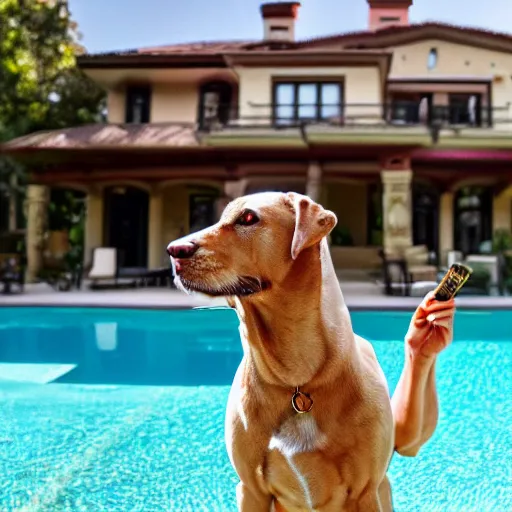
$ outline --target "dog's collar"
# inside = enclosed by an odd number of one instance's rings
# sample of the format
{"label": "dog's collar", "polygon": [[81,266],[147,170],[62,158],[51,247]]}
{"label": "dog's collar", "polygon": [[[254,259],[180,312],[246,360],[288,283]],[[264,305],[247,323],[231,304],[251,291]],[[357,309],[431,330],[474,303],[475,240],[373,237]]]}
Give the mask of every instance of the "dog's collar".
{"label": "dog's collar", "polygon": [[291,403],[294,410],[299,414],[309,413],[312,409],[313,405],[313,401],[309,394],[301,392],[299,389],[299,386],[297,386],[291,400]]}

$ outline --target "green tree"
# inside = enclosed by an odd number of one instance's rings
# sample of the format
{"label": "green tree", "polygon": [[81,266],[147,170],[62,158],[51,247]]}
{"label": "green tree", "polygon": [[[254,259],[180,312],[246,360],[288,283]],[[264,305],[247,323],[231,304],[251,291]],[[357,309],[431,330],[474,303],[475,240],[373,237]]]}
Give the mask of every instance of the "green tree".
{"label": "green tree", "polygon": [[[0,0],[0,143],[37,131],[57,129],[102,121],[105,104],[105,92],[81,72],[76,65],[75,57],[85,51],[79,42],[81,37],[77,24],[72,20],[66,0]],[[0,194],[12,194],[16,188],[23,184],[24,169],[3,157],[0,161]]]}

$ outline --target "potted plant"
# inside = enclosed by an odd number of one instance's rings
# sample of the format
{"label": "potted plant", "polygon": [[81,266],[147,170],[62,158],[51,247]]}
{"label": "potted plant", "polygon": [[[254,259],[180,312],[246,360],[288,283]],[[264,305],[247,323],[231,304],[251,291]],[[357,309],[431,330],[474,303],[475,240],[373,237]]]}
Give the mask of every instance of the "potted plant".
{"label": "potted plant", "polygon": [[501,253],[512,250],[512,234],[509,230],[505,229],[499,229],[494,232],[493,241],[493,253]]}

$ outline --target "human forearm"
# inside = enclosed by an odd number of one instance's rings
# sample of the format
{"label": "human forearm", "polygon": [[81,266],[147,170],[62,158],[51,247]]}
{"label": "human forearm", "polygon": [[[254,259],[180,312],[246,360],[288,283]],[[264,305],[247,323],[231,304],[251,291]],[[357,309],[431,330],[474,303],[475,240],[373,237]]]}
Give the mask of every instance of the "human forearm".
{"label": "human forearm", "polygon": [[438,418],[437,395],[435,384],[435,357],[426,358],[417,354],[413,354],[410,350],[406,350],[406,354],[404,368],[392,399],[392,406],[395,424],[395,449],[401,454],[407,456],[414,456],[425,442],[431,437],[436,427]]}

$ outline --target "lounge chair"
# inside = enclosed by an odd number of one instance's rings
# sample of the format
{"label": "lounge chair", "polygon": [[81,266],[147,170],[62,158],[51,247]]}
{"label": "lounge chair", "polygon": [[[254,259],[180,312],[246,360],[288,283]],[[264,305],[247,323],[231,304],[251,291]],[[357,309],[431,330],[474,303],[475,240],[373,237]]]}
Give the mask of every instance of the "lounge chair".
{"label": "lounge chair", "polygon": [[99,247],[93,250],[92,261],[92,266],[89,272],[88,277],[91,282],[89,287],[94,288],[100,283],[105,284],[111,284],[117,287],[118,281],[117,251],[115,248]]}
{"label": "lounge chair", "polygon": [[401,295],[410,296],[413,290],[415,295],[425,293],[426,290],[434,289],[437,283],[437,278],[438,270],[436,266],[429,263],[429,256],[428,249],[424,246],[412,246],[414,247],[400,248],[391,251],[382,249],[378,252],[382,260],[385,289],[386,295],[394,295],[398,292]]}
{"label": "lounge chair", "polygon": [[405,259],[402,257],[397,257],[393,255],[388,255],[386,251],[379,249],[379,255],[382,261],[382,275],[384,282],[385,295],[408,295],[409,293],[407,274],[407,265]]}
{"label": "lounge chair", "polygon": [[407,265],[408,277],[410,284],[421,281],[422,282],[431,282],[435,283],[437,280],[438,270],[437,266],[430,264],[430,255],[427,247],[423,245],[418,245],[416,246],[408,247],[403,250],[403,257],[405,258]]}

